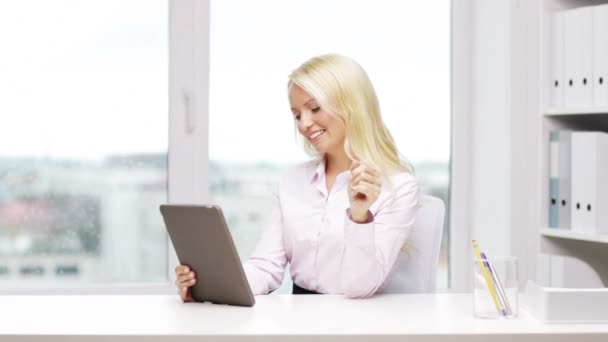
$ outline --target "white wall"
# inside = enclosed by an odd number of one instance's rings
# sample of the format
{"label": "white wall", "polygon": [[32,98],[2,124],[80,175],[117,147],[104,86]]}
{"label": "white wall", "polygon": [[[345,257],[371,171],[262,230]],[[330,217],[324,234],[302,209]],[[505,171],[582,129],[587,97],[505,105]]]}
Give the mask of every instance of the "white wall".
{"label": "white wall", "polygon": [[540,0],[472,0],[472,15],[471,54],[472,58],[471,133],[470,238],[477,240],[482,248],[490,255],[514,255],[520,258],[520,278],[523,284],[527,278],[535,277],[538,240],[537,227],[539,208],[537,196],[530,196],[539,182],[535,167],[529,167],[538,161],[538,120],[529,113],[538,113],[538,84],[534,77],[538,71],[538,60],[534,59],[539,27],[536,22]]}
{"label": "white wall", "polygon": [[510,166],[511,162],[510,147],[511,59],[511,29],[510,20],[512,0],[496,0],[492,1],[476,0],[474,4],[473,76],[472,155],[472,200],[471,235],[489,255],[510,255],[510,201],[511,191]]}
{"label": "white wall", "polygon": [[506,0],[487,1],[481,0],[453,1],[452,30],[452,166],[450,260],[452,289],[458,291],[469,290],[472,284],[470,278],[473,254],[471,240],[475,238],[488,255],[511,255],[511,117],[511,86],[512,82],[511,59],[512,1]]}

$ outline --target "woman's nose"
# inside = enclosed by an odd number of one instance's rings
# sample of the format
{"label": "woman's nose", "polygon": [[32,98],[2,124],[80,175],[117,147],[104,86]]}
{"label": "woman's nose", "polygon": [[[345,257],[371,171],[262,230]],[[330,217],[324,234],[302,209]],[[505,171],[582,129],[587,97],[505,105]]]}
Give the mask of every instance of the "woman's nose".
{"label": "woman's nose", "polygon": [[303,129],[305,130],[311,127],[313,123],[313,122],[311,119],[309,114],[307,113],[302,113],[300,119],[300,124],[301,124]]}

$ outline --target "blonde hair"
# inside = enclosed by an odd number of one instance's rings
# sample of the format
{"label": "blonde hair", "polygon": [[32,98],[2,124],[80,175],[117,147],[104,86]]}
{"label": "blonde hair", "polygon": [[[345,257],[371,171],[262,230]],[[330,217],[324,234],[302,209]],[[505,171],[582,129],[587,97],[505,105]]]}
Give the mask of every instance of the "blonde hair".
{"label": "blonde hair", "polygon": [[[388,180],[390,175],[395,172],[406,172],[413,173],[412,165],[400,157],[392,136],[382,120],[379,103],[373,86],[367,74],[359,64],[350,58],[334,54],[328,54],[311,58],[296,69],[289,76],[288,88],[293,84],[297,85],[314,98],[329,113],[338,117],[345,126],[346,135],[344,145],[345,152],[349,158],[364,161],[376,169]],[[309,141],[304,140],[304,150],[311,156],[320,157]]]}

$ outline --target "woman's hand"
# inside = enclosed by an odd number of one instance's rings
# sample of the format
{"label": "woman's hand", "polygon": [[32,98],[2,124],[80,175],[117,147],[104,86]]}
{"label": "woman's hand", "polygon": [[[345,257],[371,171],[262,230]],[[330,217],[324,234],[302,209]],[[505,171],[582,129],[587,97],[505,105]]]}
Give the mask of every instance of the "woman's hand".
{"label": "woman's hand", "polygon": [[368,210],[378,198],[381,190],[381,182],[380,173],[371,167],[357,160],[354,160],[350,168],[351,176],[351,181],[349,191],[350,209],[351,219],[356,222],[361,223],[365,222],[369,220],[368,214]]}
{"label": "woman's hand", "polygon": [[183,265],[179,265],[175,268],[176,278],[176,284],[178,288],[178,292],[181,298],[185,302],[193,302],[194,300],[192,297],[190,287],[196,283],[196,279],[194,271],[190,270],[189,266]]}

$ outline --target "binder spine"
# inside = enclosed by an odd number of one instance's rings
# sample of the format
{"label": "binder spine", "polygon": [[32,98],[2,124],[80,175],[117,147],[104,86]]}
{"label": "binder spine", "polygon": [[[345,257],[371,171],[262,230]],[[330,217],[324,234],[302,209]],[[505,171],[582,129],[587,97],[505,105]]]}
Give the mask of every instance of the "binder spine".
{"label": "binder spine", "polygon": [[559,228],[559,151],[559,131],[550,131],[550,139],[549,147],[550,145],[549,162],[550,167],[549,174],[549,215],[548,220],[550,228]]}
{"label": "binder spine", "polygon": [[597,108],[603,108],[608,107],[608,5],[603,5],[593,7],[593,105]]}
{"label": "binder spine", "polygon": [[559,131],[559,158],[558,156],[559,171],[558,177],[559,183],[558,187],[559,191],[558,196],[559,200],[558,207],[558,227],[561,229],[570,229],[571,223],[571,161],[571,137],[572,133],[568,131]]}

